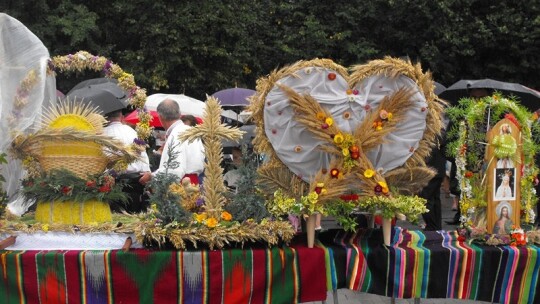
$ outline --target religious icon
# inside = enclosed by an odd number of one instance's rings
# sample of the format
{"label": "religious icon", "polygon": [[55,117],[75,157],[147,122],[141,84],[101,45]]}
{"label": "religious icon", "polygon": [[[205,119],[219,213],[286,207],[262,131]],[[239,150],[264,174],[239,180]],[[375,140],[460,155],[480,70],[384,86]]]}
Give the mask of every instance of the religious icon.
{"label": "religious icon", "polygon": [[512,211],[512,207],[509,202],[505,201],[501,201],[496,207],[496,211],[497,219],[493,227],[492,234],[508,234],[512,231],[513,222],[511,219]]}
{"label": "religious icon", "polygon": [[493,201],[506,201],[515,200],[516,195],[515,192],[515,168],[503,169],[505,168],[495,168],[495,173],[494,194]]}
{"label": "religious icon", "polygon": [[512,128],[510,123],[502,123],[499,129],[499,134],[493,138],[492,144],[495,148],[494,153],[497,158],[496,168],[514,168],[514,162],[512,158],[516,156],[517,145],[516,141],[512,134]]}

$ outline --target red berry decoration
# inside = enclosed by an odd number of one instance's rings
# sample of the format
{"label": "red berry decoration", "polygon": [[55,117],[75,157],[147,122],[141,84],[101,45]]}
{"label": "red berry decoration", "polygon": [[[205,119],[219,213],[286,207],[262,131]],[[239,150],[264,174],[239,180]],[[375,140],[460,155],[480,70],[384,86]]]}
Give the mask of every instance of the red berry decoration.
{"label": "red berry decoration", "polygon": [[336,74],[334,73],[329,73],[328,75],[328,79],[332,81],[336,79]]}

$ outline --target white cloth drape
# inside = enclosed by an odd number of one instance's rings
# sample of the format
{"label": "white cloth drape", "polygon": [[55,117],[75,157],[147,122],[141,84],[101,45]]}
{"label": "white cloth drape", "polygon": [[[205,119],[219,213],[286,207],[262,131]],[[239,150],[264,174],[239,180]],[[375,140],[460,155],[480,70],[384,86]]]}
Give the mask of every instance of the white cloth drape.
{"label": "white cloth drape", "polygon": [[[13,139],[13,132],[25,133],[34,132],[41,121],[43,109],[48,108],[56,99],[56,87],[55,78],[46,74],[50,55],[47,49],[39,39],[27,28],[17,20],[4,13],[0,13],[0,128],[2,132],[0,139],[0,151],[7,152]],[[20,161],[13,159],[13,155],[8,155],[8,164],[1,167],[1,174],[7,179],[3,186],[10,198],[9,209],[13,214],[23,214],[32,202],[22,200],[18,195],[24,173]],[[20,83],[27,78],[31,73],[35,73],[37,81],[26,88]],[[19,104],[15,102],[16,98],[24,101]]]}

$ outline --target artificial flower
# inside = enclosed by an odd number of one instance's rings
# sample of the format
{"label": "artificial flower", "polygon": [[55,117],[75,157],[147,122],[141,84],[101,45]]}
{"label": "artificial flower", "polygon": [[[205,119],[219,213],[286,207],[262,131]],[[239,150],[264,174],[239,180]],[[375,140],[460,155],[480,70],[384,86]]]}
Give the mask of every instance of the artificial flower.
{"label": "artificial flower", "polygon": [[334,169],[331,169],[330,174],[331,177],[336,178],[339,176],[337,175],[341,172],[336,168],[332,168]]}
{"label": "artificial flower", "polygon": [[194,214],[194,215],[196,222],[201,223],[205,220],[207,219],[207,214],[205,213],[201,213],[199,214]]}
{"label": "artificial flower", "polygon": [[347,157],[348,155],[349,157],[350,152],[349,154],[349,149],[347,148],[343,148],[342,151],[343,156]]}
{"label": "artificial flower", "polygon": [[318,112],[316,115],[317,119],[323,121],[327,118],[326,117],[325,113],[322,112]]}
{"label": "artificial flower", "polygon": [[342,134],[340,133],[339,133],[335,135],[334,138],[334,142],[337,144],[341,144],[344,140],[344,138]]}
{"label": "artificial flower", "polygon": [[382,120],[384,120],[388,119],[388,112],[386,110],[382,109],[381,111],[380,109],[379,116]]}
{"label": "artificial flower", "polygon": [[367,169],[364,171],[364,175],[366,178],[370,178],[373,177],[373,176],[375,172],[375,171],[371,169]]}
{"label": "artificial flower", "polygon": [[332,117],[328,117],[325,119],[325,123],[329,126],[332,126],[333,124],[333,119]]}
{"label": "artificial flower", "polygon": [[218,220],[212,217],[206,220],[206,226],[209,228],[215,228],[218,224]]}
{"label": "artificial flower", "polygon": [[232,216],[229,212],[223,211],[221,215],[221,218],[226,221],[228,221],[232,220]]}

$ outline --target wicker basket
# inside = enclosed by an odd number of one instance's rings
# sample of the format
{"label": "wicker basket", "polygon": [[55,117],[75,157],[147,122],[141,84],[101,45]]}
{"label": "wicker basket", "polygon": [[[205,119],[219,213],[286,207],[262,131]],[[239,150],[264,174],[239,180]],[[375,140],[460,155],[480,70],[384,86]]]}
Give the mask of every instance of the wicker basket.
{"label": "wicker basket", "polygon": [[65,169],[70,171],[81,178],[86,178],[87,176],[101,173],[105,170],[109,161],[103,152],[103,147],[93,141],[67,141],[57,140],[55,141],[42,142],[41,145],[36,145],[35,149],[39,149],[41,153],[36,153],[42,169],[46,172],[56,169]]}

